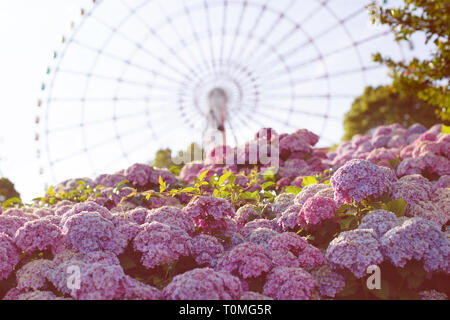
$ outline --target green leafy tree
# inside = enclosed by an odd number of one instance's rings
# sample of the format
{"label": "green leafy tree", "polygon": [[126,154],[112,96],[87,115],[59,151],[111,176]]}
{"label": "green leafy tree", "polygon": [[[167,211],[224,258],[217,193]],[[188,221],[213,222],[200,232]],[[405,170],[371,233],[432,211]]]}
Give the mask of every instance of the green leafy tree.
{"label": "green leafy tree", "polygon": [[13,183],[8,179],[6,178],[0,178],[0,202],[13,198],[19,198],[20,200],[20,195],[16,190]]}
{"label": "green leafy tree", "polygon": [[160,168],[169,168],[173,166],[174,164],[172,160],[171,149],[167,148],[168,149],[161,149],[156,152],[155,158],[152,163],[153,166]]}
{"label": "green leafy tree", "polygon": [[365,90],[363,94],[355,99],[349,112],[344,115],[344,126],[345,132],[343,140],[350,140],[354,134],[365,134],[368,130],[377,126],[398,123],[406,127],[415,123],[419,123],[427,127],[440,122],[448,123],[448,121],[441,121],[437,115],[430,111],[430,105],[414,96],[402,91],[396,91],[390,86],[379,86],[374,88],[369,86]]}
{"label": "green leafy tree", "polygon": [[415,58],[408,62],[398,61],[385,57],[380,52],[374,55],[374,61],[387,65],[392,73],[394,88],[399,91],[406,91],[424,101],[434,108],[437,115],[443,120],[450,120],[450,94],[449,89],[450,67],[450,45],[449,41],[450,29],[450,0],[404,0],[404,5],[400,7],[381,6],[372,11],[372,21],[391,27],[396,37],[396,41],[407,41],[411,44],[412,35],[421,34],[425,35],[425,44],[431,44],[432,49],[431,56],[427,59],[422,60]]}

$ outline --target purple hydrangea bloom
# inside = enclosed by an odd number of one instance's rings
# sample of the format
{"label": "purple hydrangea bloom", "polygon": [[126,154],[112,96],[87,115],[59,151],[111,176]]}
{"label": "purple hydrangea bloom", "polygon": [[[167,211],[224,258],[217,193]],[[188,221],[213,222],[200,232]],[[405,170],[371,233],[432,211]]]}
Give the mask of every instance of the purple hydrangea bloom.
{"label": "purple hydrangea bloom", "polygon": [[266,228],[271,229],[278,232],[279,228],[276,222],[277,221],[272,220],[262,219],[257,219],[247,223],[240,231],[241,234],[246,238],[248,238],[252,232],[254,230],[258,228]]}
{"label": "purple hydrangea bloom", "polygon": [[185,212],[178,208],[173,206],[164,206],[159,208],[151,210],[148,214],[145,220],[146,224],[155,221],[177,227],[185,231],[190,234],[194,233],[195,228],[195,224],[194,219]]}
{"label": "purple hydrangea bloom", "polygon": [[300,219],[299,213],[302,207],[302,205],[292,205],[286,209],[277,220],[277,223],[279,226],[283,231],[287,231],[295,228],[300,225],[301,220]]}
{"label": "purple hydrangea bloom", "polygon": [[242,287],[239,279],[226,272],[216,271],[210,268],[198,268],[184,273],[175,277],[170,284],[163,289],[163,295],[169,300],[234,300],[239,298],[242,293]]}
{"label": "purple hydrangea bloom", "polygon": [[333,219],[336,211],[338,207],[336,202],[332,199],[326,197],[318,196],[314,196],[306,200],[300,212],[300,218],[301,224],[306,225],[316,225],[326,220]]}
{"label": "purple hydrangea bloom", "polygon": [[49,291],[43,291],[38,290],[34,291],[26,292],[18,294],[17,299],[18,300],[55,300],[56,298],[55,294],[53,292]]}
{"label": "purple hydrangea bloom", "polygon": [[361,223],[357,229],[372,229],[375,233],[378,239],[379,238],[391,229],[397,226],[399,222],[395,214],[389,211],[379,209],[381,210],[374,210],[362,218]]}
{"label": "purple hydrangea bloom", "polygon": [[303,268],[311,268],[322,265],[325,262],[322,252],[317,248],[309,244],[298,254],[298,258],[299,266]]}
{"label": "purple hydrangea bloom", "polygon": [[369,197],[375,198],[381,196],[386,191],[388,191],[391,183],[386,177],[383,171],[378,166],[367,161],[358,159],[350,161],[336,171],[331,178],[331,184],[335,191],[335,200],[339,202],[350,202],[354,200],[358,202],[362,201],[364,198]]}
{"label": "purple hydrangea bloom", "polygon": [[440,292],[436,290],[423,290],[419,292],[420,297],[421,295],[422,300],[448,300],[447,294],[443,292]]}
{"label": "purple hydrangea bloom", "polygon": [[192,239],[192,243],[191,254],[199,265],[207,264],[211,266],[215,266],[217,262],[217,256],[224,251],[224,246],[220,243],[218,239],[210,235],[205,234],[201,234],[196,236]]}
{"label": "purple hydrangea bloom", "polygon": [[5,233],[11,237],[15,237],[14,236],[17,230],[25,224],[25,223],[29,220],[23,217],[12,216],[0,215],[0,233]]}
{"label": "purple hydrangea bloom", "polygon": [[75,215],[79,214],[83,212],[94,212],[98,214],[104,218],[110,221],[113,217],[107,208],[101,206],[94,202],[90,201],[85,201],[87,202],[78,203],[74,205],[71,209],[65,212],[62,216],[62,218],[61,223],[64,224],[71,217]]}
{"label": "purple hydrangea bloom", "polygon": [[321,295],[330,297],[334,298],[336,294],[340,292],[345,286],[345,278],[341,275],[331,270],[327,264],[325,264],[311,271],[312,276],[314,277],[316,286],[319,291]]}
{"label": "purple hydrangea bloom", "polygon": [[20,254],[13,242],[11,237],[4,233],[0,233],[0,280],[8,278],[11,273],[20,259]]}
{"label": "purple hydrangea bloom", "polygon": [[110,187],[114,188],[115,187],[121,182],[127,179],[126,178],[123,174],[115,173],[117,174],[103,174],[96,177],[95,182],[96,185],[101,185],[105,187]]}
{"label": "purple hydrangea bloom", "polygon": [[251,291],[247,291],[243,293],[239,299],[240,300],[246,300],[250,301],[261,300],[273,300],[273,299],[260,293]]}
{"label": "purple hydrangea bloom", "polygon": [[271,253],[273,265],[275,267],[283,266],[284,267],[297,267],[301,266],[299,264],[298,257],[296,256],[291,252],[289,251],[276,250],[272,251],[271,252]]}
{"label": "purple hydrangea bloom", "polygon": [[270,251],[258,244],[246,242],[236,246],[230,251],[225,252],[219,259],[217,266],[217,270],[223,270],[231,273],[235,273],[244,279],[257,277],[267,272],[269,272],[273,265]]}
{"label": "purple hydrangea bloom", "polygon": [[143,186],[147,184],[149,182],[152,171],[152,167],[148,165],[136,163],[126,169],[124,173],[127,180],[131,183],[136,186]]}
{"label": "purple hydrangea bloom", "polygon": [[263,289],[263,294],[278,300],[306,300],[310,299],[313,290],[315,286],[314,279],[311,274],[310,274],[301,268],[277,267],[267,276],[267,280]]}
{"label": "purple hydrangea bloom", "polygon": [[184,231],[176,227],[154,221],[155,222],[147,223],[141,226],[141,230],[134,240],[133,243],[134,250],[138,251],[142,253],[141,261],[143,266],[149,269],[153,268],[162,264],[169,264],[182,256],[188,256],[192,246],[192,241],[189,235]]}
{"label": "purple hydrangea bloom", "polygon": [[420,218],[411,218],[400,225],[386,232],[380,240],[381,244],[381,249],[385,257],[389,259],[396,267],[403,267],[407,261],[414,259],[423,261],[424,269],[429,272],[434,271],[442,271],[450,274],[450,243],[437,225],[427,220]]}
{"label": "purple hydrangea bloom", "polygon": [[226,217],[234,218],[235,214],[235,209],[227,200],[220,198],[216,198],[212,196],[201,196],[192,199],[187,206],[183,208],[183,211],[194,219],[197,226],[202,229],[207,231],[210,230],[221,230],[226,228],[227,224],[222,220]]}
{"label": "purple hydrangea bloom", "polygon": [[290,193],[282,193],[275,197],[274,201],[272,205],[272,210],[277,216],[277,217],[281,216],[282,212],[283,212],[289,207],[293,204],[294,199],[297,195]]}
{"label": "purple hydrangea bloom", "polygon": [[245,225],[246,223],[255,219],[259,217],[258,213],[256,211],[254,206],[250,204],[247,204],[241,207],[236,211],[235,220],[238,225],[241,226]]}
{"label": "purple hydrangea bloom", "polygon": [[376,239],[376,235],[374,231],[370,229],[358,229],[344,232],[343,232],[336,238],[331,241],[326,251],[325,257],[330,267],[334,270],[347,269],[353,273],[358,278],[362,278],[366,273],[367,268],[371,265],[377,265],[383,261],[383,255],[381,254],[379,241]]}
{"label": "purple hydrangea bloom", "polygon": [[115,228],[113,222],[104,218],[99,214],[95,212],[82,212],[72,216],[65,221],[63,228],[63,233],[67,246],[75,249],[83,253],[100,250],[107,250],[119,254],[123,251],[127,244],[126,241]]}
{"label": "purple hydrangea bloom", "polygon": [[125,276],[122,281],[124,288],[124,295],[121,299],[130,300],[162,300],[163,298],[161,291],[154,287],[140,282],[137,280],[129,276]]}
{"label": "purple hydrangea bloom", "polygon": [[50,248],[53,250],[56,250],[60,244],[62,237],[62,232],[59,226],[50,223],[44,219],[40,219],[38,220],[30,221],[26,223],[16,231],[14,239],[16,246],[27,254],[31,253],[38,250],[41,251]]}
{"label": "purple hydrangea bloom", "polygon": [[275,236],[279,234],[278,232],[272,229],[267,228],[263,227],[258,227],[260,228],[253,229],[249,235],[248,237],[248,241],[254,243],[261,245],[266,248],[269,248],[269,241]]}
{"label": "purple hydrangea bloom", "polygon": [[284,252],[291,252],[297,256],[300,252],[304,250],[308,244],[302,237],[293,232],[286,232],[278,234],[269,241],[269,245],[272,250],[278,250]]}
{"label": "purple hydrangea bloom", "polygon": [[330,185],[324,184],[310,184],[303,188],[296,196],[294,200],[294,204],[302,206],[308,199],[316,195],[316,194],[324,189],[328,189]]}
{"label": "purple hydrangea bloom", "polygon": [[132,210],[126,212],[126,217],[131,220],[131,221],[140,225],[145,223],[146,222],[146,218],[149,212],[149,210],[145,208],[141,207],[139,207]]}
{"label": "purple hydrangea bloom", "polygon": [[39,260],[34,260],[24,265],[21,269],[16,272],[17,284],[17,288],[20,290],[29,290],[48,289],[47,282],[47,277],[48,273],[52,271],[54,267],[53,261],[49,260],[41,259],[37,259]]}

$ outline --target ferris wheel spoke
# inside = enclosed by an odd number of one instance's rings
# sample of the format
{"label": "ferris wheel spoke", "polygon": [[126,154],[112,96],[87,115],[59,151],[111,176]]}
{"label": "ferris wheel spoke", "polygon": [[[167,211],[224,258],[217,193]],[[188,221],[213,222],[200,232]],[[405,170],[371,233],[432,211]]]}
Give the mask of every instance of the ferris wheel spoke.
{"label": "ferris wheel spoke", "polygon": [[[302,49],[311,45],[316,41],[317,41],[322,37],[336,28],[340,25],[354,18],[366,10],[366,8],[362,7],[341,20],[334,24],[317,34],[313,36],[308,36],[308,40],[301,43],[286,53],[282,54],[285,59],[291,57]],[[274,61],[269,61],[267,64],[263,65],[263,69],[265,68],[274,67]]]}
{"label": "ferris wheel spoke", "polygon": [[107,57],[113,60],[119,61],[124,64],[145,72],[146,72],[154,76],[158,75],[166,79],[175,83],[179,83],[179,80],[171,77],[170,76],[159,73],[154,70],[132,62],[131,61],[124,58],[111,53],[106,52],[102,49],[97,49],[89,45],[83,43],[77,40],[73,39],[72,42],[77,45],[84,48],[94,52],[96,52],[100,55],[106,56]]}
{"label": "ferris wheel spoke", "polygon": [[211,64],[210,66],[211,61],[208,60],[204,49],[202,44],[200,40],[199,32],[198,32],[192,19],[191,12],[186,2],[186,0],[183,0],[183,5],[185,13],[187,16],[189,25],[193,35],[193,39],[198,45],[198,49],[199,49],[202,60],[212,72],[213,69]]}
{"label": "ferris wheel spoke", "polygon": [[[384,36],[385,36],[392,31],[388,30],[383,32],[372,35],[361,40],[356,41],[347,45],[341,47],[331,51],[324,54],[318,55],[310,59],[302,61],[294,65],[290,66],[291,71],[297,71],[306,66],[311,66],[312,63],[319,62],[325,58],[327,58],[336,54],[341,53],[349,49],[353,49],[357,46]],[[275,76],[282,76],[284,73],[284,71],[279,69],[267,75],[268,78],[274,79]]]}
{"label": "ferris wheel spoke", "polygon": [[229,53],[227,55],[227,60],[230,61],[232,60],[233,54],[236,47],[236,42],[239,35],[239,31],[241,28],[243,22],[247,7],[248,7],[247,1],[242,2],[242,8],[240,11],[239,15],[238,22],[235,29],[233,34],[232,35],[232,41],[230,47]]}
{"label": "ferris wheel spoke", "polygon": [[[313,117],[322,118],[328,118],[336,120],[338,120],[338,118],[336,117],[329,116],[325,114],[320,113],[316,113],[303,110],[294,108],[292,111],[293,113],[305,115]],[[280,110],[284,111],[288,111],[292,110],[290,108],[276,107],[268,105],[260,104],[258,107],[269,109],[276,111]],[[308,109],[312,110],[315,108],[310,108]]]}
{"label": "ferris wheel spoke", "polygon": [[[249,29],[248,34],[247,32],[246,38],[250,39],[253,38],[253,34],[262,19],[264,15],[267,10],[267,7],[270,0],[266,0],[266,2],[260,8],[260,10],[253,24]],[[242,42],[242,44],[240,47],[240,49],[237,54],[237,60],[240,60],[244,53],[248,47],[248,43]]]}
{"label": "ferris wheel spoke", "polygon": [[[277,18],[267,29],[259,38],[263,41],[267,41],[272,34],[278,27],[285,18],[286,13],[284,12],[289,12],[290,8],[294,5],[297,0],[290,0],[287,6],[283,9],[281,13],[277,12],[275,13],[279,16]],[[253,46],[251,50],[247,50],[248,54],[244,57],[242,57],[242,61],[248,62],[248,64],[250,64],[255,61],[255,55],[254,57],[255,52],[258,52],[258,44],[253,45]]]}
{"label": "ferris wheel spoke", "polygon": [[[303,99],[307,100],[312,99],[331,99],[329,98],[338,99],[346,99],[353,98],[358,94],[295,94],[295,98],[298,99]],[[265,95],[263,98],[270,101],[271,97],[274,100],[287,100],[292,99],[292,94],[276,94],[272,95]]]}
{"label": "ferris wheel spoke", "polygon": [[[375,65],[366,67],[347,70],[342,71],[330,74],[331,73],[327,73],[312,77],[296,79],[293,80],[296,85],[302,83],[307,82],[311,82],[319,80],[321,80],[329,78],[333,78],[347,75],[366,71],[374,69],[378,69],[384,67],[379,65],[378,65]],[[290,82],[282,82],[278,84],[276,86],[272,85],[279,82],[277,81],[270,83],[270,88],[273,89],[284,88],[287,86],[285,85],[290,85]]]}
{"label": "ferris wheel spoke", "polygon": [[185,78],[189,76],[189,74],[187,74],[168,64],[167,60],[161,57],[157,56],[153,53],[147,49],[140,43],[135,41],[122,32],[121,32],[117,29],[109,25],[98,18],[94,17],[95,20],[106,28],[113,32],[114,32],[114,34],[119,36],[123,39],[127,41],[141,51],[161,64],[169,68],[176,73],[182,77],[180,78]]}

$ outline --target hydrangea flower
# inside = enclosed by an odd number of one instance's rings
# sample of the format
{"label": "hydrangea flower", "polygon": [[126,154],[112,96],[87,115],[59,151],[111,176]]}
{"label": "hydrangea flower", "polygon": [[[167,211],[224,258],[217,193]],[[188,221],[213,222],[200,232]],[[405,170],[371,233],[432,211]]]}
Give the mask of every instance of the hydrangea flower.
{"label": "hydrangea flower", "polygon": [[239,299],[240,300],[246,300],[250,301],[261,300],[273,300],[273,299],[260,293],[251,291],[247,291],[243,293]]}
{"label": "hydrangea flower", "polygon": [[415,217],[420,217],[428,220],[433,222],[442,227],[444,225],[450,220],[450,201],[447,200],[448,203],[446,208],[444,204],[446,199],[437,197],[436,201],[419,201],[415,204],[411,206],[410,210],[408,212],[408,216]]}
{"label": "hydrangea flower", "polygon": [[432,289],[434,290],[423,290],[419,292],[419,294],[422,298],[422,300],[448,300],[447,294],[443,292],[439,292],[439,291]]}
{"label": "hydrangea flower", "polygon": [[55,294],[53,292],[49,291],[45,291],[35,290],[37,291],[32,291],[19,294],[18,293],[17,300],[55,300],[56,298]]}
{"label": "hydrangea flower", "polygon": [[389,211],[379,209],[381,210],[374,210],[369,213],[363,217],[359,226],[358,225],[358,229],[372,229],[375,233],[378,239],[379,238],[392,228],[398,226],[398,220],[395,214]]}
{"label": "hydrangea flower", "polygon": [[252,232],[254,230],[258,228],[267,228],[276,231],[279,229],[277,224],[276,221],[272,220],[262,219],[257,219],[247,223],[240,231],[241,234],[246,238],[248,238]]}
{"label": "hydrangea flower", "polygon": [[24,265],[21,269],[16,272],[17,284],[17,288],[20,290],[30,290],[48,289],[47,282],[47,277],[48,273],[52,271],[54,267],[53,261],[44,259],[40,259],[31,261]]}
{"label": "hydrangea flower", "polygon": [[150,178],[152,171],[152,167],[148,165],[144,164],[136,163],[126,169],[124,173],[127,180],[131,183],[136,186],[143,186],[149,183]]}
{"label": "hydrangea flower", "polygon": [[218,255],[222,253],[224,250],[224,246],[220,243],[218,239],[210,235],[205,234],[201,234],[196,236],[192,239],[192,243],[191,254],[199,265],[207,264],[211,266],[215,266],[217,262]]}
{"label": "hydrangea flower", "polygon": [[322,252],[317,248],[309,244],[298,254],[298,258],[299,266],[303,268],[311,268],[322,265],[325,262]]}
{"label": "hydrangea flower", "polygon": [[305,201],[303,206],[299,213],[300,219],[302,225],[316,225],[326,220],[333,219],[336,211],[338,207],[336,202],[332,199],[326,197],[318,196],[314,196]]}
{"label": "hydrangea flower", "polygon": [[342,275],[331,270],[331,268],[326,264],[325,264],[311,271],[311,273],[315,280],[316,287],[321,295],[334,298],[345,286],[345,279]]}
{"label": "hydrangea flower", "polygon": [[174,277],[171,283],[163,289],[163,295],[169,300],[234,300],[239,298],[242,293],[242,287],[239,279],[226,272],[216,271],[210,268],[197,268]]}
{"label": "hydrangea flower", "polygon": [[73,206],[70,210],[66,211],[62,216],[62,218],[61,223],[64,224],[71,217],[75,215],[79,214],[83,212],[94,212],[98,214],[104,218],[104,219],[111,220],[113,217],[107,208],[103,207],[92,201],[85,201],[87,202],[78,203],[74,205]]}
{"label": "hydrangea flower", "polygon": [[331,241],[326,251],[325,258],[329,265],[334,270],[347,269],[353,273],[358,278],[362,278],[366,273],[366,269],[371,265],[379,265],[383,260],[383,256],[380,251],[381,247],[374,231],[370,229],[358,229],[354,230],[343,232],[337,237]]}
{"label": "hydrangea flower", "polygon": [[256,211],[254,206],[250,204],[247,204],[241,207],[236,211],[235,220],[238,225],[241,226],[245,225],[246,223],[255,219],[259,217],[258,213]]}
{"label": "hydrangea flower", "polygon": [[115,187],[121,182],[127,179],[126,178],[123,174],[115,173],[117,174],[102,174],[95,178],[95,184],[97,185],[101,185],[105,187],[110,187],[114,188]]}
{"label": "hydrangea flower", "polygon": [[288,207],[292,205],[295,197],[296,197],[296,195],[291,193],[281,193],[275,197],[274,201],[272,205],[272,211],[279,217],[283,211],[285,211]]}
{"label": "hydrangea flower", "polygon": [[376,198],[382,195],[385,191],[389,190],[390,182],[386,177],[383,171],[376,165],[364,160],[351,160],[335,172],[331,178],[330,182],[335,192],[335,200],[339,202],[350,202],[353,200],[359,202],[367,197]]}
{"label": "hydrangea flower", "polygon": [[277,220],[277,223],[279,226],[283,231],[287,231],[295,228],[300,225],[301,220],[300,219],[299,213],[302,207],[301,205],[293,205],[289,207],[288,207]]}
{"label": "hydrangea flower", "polygon": [[28,220],[27,218],[14,216],[0,215],[0,233],[5,233],[11,237],[15,237],[14,236],[17,230],[25,224]]}
{"label": "hydrangea flower", "polygon": [[296,196],[294,200],[294,204],[302,206],[308,199],[316,195],[318,192],[329,188],[329,185],[325,184],[310,184],[303,188]]}
{"label": "hydrangea flower", "polygon": [[11,237],[4,233],[0,233],[0,280],[8,278],[11,273],[20,259],[20,254],[13,242]]}
{"label": "hydrangea flower", "polygon": [[189,183],[193,183],[195,177],[196,178],[202,171],[203,173],[205,165],[201,162],[199,162],[195,161],[195,162],[186,163],[183,167],[180,172],[179,177],[181,180]]}
{"label": "hydrangea flower", "polygon": [[100,250],[108,250],[120,255],[123,251],[127,244],[126,240],[120,236],[119,232],[115,229],[113,222],[104,218],[99,214],[95,212],[82,212],[68,218],[63,227],[63,234],[68,247],[73,248],[83,253]]}
{"label": "hydrangea flower", "polygon": [[141,264],[148,269],[153,268],[162,264],[169,264],[182,256],[189,256],[192,245],[192,241],[189,235],[184,231],[176,227],[154,221],[155,222],[147,223],[141,226],[141,230],[134,240],[133,243],[134,250],[142,253]]}
{"label": "hydrangea flower", "polygon": [[162,300],[163,298],[161,291],[154,287],[140,282],[137,280],[129,276],[125,276],[122,281],[124,289],[124,295],[120,299],[131,300]]}
{"label": "hydrangea flower", "polygon": [[299,261],[297,256],[296,256],[291,252],[289,251],[275,250],[274,251],[270,251],[271,253],[273,265],[275,267],[281,267],[279,266],[288,267],[299,267]]}
{"label": "hydrangea flower", "polygon": [[380,240],[383,255],[391,261],[391,263],[398,267],[403,267],[407,261],[414,259],[423,261],[424,269],[429,272],[434,271],[442,271],[450,274],[450,268],[449,264],[450,258],[450,242],[443,234],[437,225],[427,220],[420,218],[411,218],[400,225],[386,232]]}
{"label": "hydrangea flower", "polygon": [[270,247],[269,246],[269,242],[274,236],[278,235],[278,232],[272,229],[267,228],[263,227],[258,227],[260,228],[253,229],[249,235],[248,237],[248,241],[254,243],[261,245],[266,248]]}
{"label": "hydrangea flower", "polygon": [[233,218],[235,215],[235,210],[227,200],[220,198],[216,198],[212,196],[201,196],[191,200],[188,205],[183,208],[183,211],[188,215],[192,217],[199,228],[206,230],[221,230],[222,228],[226,228],[227,224],[222,222],[225,217]]}
{"label": "hydrangea flower", "polygon": [[173,206],[164,206],[159,208],[151,210],[147,215],[145,220],[146,224],[155,221],[177,227],[185,231],[190,234],[194,233],[195,226],[194,219],[185,212],[178,208]]}
{"label": "hydrangea flower", "polygon": [[29,254],[37,250],[42,251],[49,248],[56,250],[60,244],[62,237],[62,232],[59,226],[53,224],[43,219],[38,219],[40,220],[29,221],[17,230],[14,237],[15,245],[27,254]]}
{"label": "hydrangea flower", "polygon": [[137,208],[130,210],[126,212],[126,217],[131,220],[131,221],[140,225],[146,222],[146,218],[149,212],[149,210],[145,208],[141,207],[137,207]]}
{"label": "hydrangea flower", "polygon": [[269,243],[269,247],[273,250],[278,250],[284,252],[291,252],[296,256],[302,251],[306,248],[307,244],[306,240],[301,237],[293,232],[284,232],[277,235],[270,239]]}
{"label": "hydrangea flower", "polygon": [[269,274],[263,288],[263,294],[278,300],[306,300],[310,299],[313,290],[315,286],[314,279],[311,274],[310,274],[301,268],[277,267]]}
{"label": "hydrangea flower", "polygon": [[235,273],[244,279],[257,277],[267,272],[272,268],[273,264],[270,251],[258,244],[246,242],[238,245],[229,251],[225,252],[219,259],[217,266],[217,269],[233,273]]}

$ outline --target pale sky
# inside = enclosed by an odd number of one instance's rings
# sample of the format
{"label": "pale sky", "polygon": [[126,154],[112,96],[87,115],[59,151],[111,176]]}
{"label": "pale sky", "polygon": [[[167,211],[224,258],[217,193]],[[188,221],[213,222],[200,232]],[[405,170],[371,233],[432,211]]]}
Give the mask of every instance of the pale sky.
{"label": "pale sky", "polygon": [[[89,0],[0,0],[0,172],[12,180],[25,202],[44,193],[44,183],[55,183],[70,177],[91,176],[95,173],[112,172],[137,162],[149,161],[158,147],[182,148],[195,139],[203,126],[204,101],[200,101],[197,108],[186,109],[191,114],[180,116],[177,106],[181,95],[191,104],[191,99],[205,96],[215,85],[228,89],[233,100],[230,107],[233,114],[239,114],[239,123],[244,124],[250,119],[256,121],[251,128],[241,127],[238,139],[249,139],[261,123],[276,127],[274,118],[288,116],[281,111],[270,114],[268,120],[249,109],[240,109],[238,88],[227,78],[220,80],[209,79],[207,74],[197,83],[195,77],[182,90],[175,86],[171,91],[155,88],[151,91],[122,83],[92,80],[83,94],[87,99],[83,109],[79,104],[57,103],[56,98],[80,99],[87,82],[83,77],[70,76],[61,72],[55,77],[53,53],[56,49],[59,55],[67,45],[61,42],[63,35],[66,40],[72,39],[71,21],[77,26],[83,21],[79,9],[93,7]],[[179,44],[184,40],[189,43],[188,20],[176,16],[187,2],[192,8],[192,16],[199,31],[211,29],[219,34],[224,20],[230,25],[224,51],[231,51],[232,35],[236,28],[240,5],[239,1],[230,1],[228,17],[222,18],[223,12],[212,4],[210,15],[214,18],[208,28],[204,16],[195,16],[196,12],[204,4],[203,0],[178,0],[154,1],[148,6],[140,6],[143,0],[109,0],[98,5],[99,9],[79,30],[74,42],[85,43],[85,47],[70,42],[65,59],[61,63],[61,69],[85,72],[92,70],[92,74],[152,82],[137,69],[123,68],[124,63],[103,55],[98,59],[86,49],[88,45],[98,49],[103,45],[104,52],[122,57],[130,56],[133,63],[159,72],[168,79],[176,76],[177,70],[202,70],[208,66],[196,65],[202,45],[207,50],[207,40],[185,46]],[[330,77],[328,92],[325,84],[304,82],[292,88],[297,95],[330,93],[350,96],[331,100],[328,113],[331,118],[325,125],[323,146],[339,140],[342,133],[341,118],[350,106],[354,96],[361,92],[365,84],[379,84],[388,82],[385,71],[380,69],[345,77]],[[350,34],[338,26],[321,35],[321,31],[333,25],[333,16],[322,9],[321,14],[302,25],[309,35],[317,39],[315,48],[324,54],[348,45],[351,37],[357,42],[381,31],[367,24],[367,16],[363,14],[345,24]],[[287,10],[290,19],[305,19],[315,1],[270,0],[275,11],[268,13],[253,32],[267,35],[267,43],[274,42],[293,26],[291,22],[282,23],[270,34],[270,25],[276,21],[276,10]],[[45,175],[40,175],[37,157],[38,146],[34,139],[38,129],[35,122],[38,113],[37,100],[47,98],[49,82],[55,78],[51,108],[45,121],[41,114],[40,134],[42,138],[43,127],[51,131],[46,142],[53,159],[70,158],[52,166],[53,175],[49,175],[48,152],[40,146]],[[350,50],[340,55],[331,55],[325,58],[324,64],[313,64],[292,75],[297,81],[322,75],[325,71],[331,74],[350,69],[357,64],[356,50]],[[257,69],[259,61],[267,63],[263,68],[274,68],[271,76],[284,71],[271,63],[271,57],[257,44],[240,39],[244,49],[236,60]],[[370,67],[370,54],[373,50],[386,49],[396,57],[401,53],[390,37],[360,45],[359,50],[365,65]],[[260,81],[262,99],[267,101],[266,109],[270,111],[273,105],[284,105],[281,99],[292,91],[273,91],[277,80],[270,81]],[[290,117],[290,127],[279,127],[287,131],[303,127],[322,132],[322,119],[304,114],[299,119]],[[341,18],[348,16],[367,0],[330,0],[330,8]],[[144,26],[156,27],[165,21],[165,13],[173,14],[176,29],[167,26],[158,28],[158,35],[177,50],[177,57],[156,42],[157,35],[150,36]],[[147,106],[148,101],[134,102],[119,101],[116,105],[89,99],[120,97],[139,97],[148,95],[153,100],[161,97],[163,104]],[[326,113],[326,104],[318,100],[298,100],[294,108],[308,112]],[[249,9],[240,31],[242,37],[251,29],[258,12],[256,7]],[[123,120],[117,122],[111,120],[102,127],[86,126],[83,132],[77,127],[82,109],[82,123],[88,123],[116,116]],[[299,63],[317,55],[312,49],[304,49],[295,56]],[[287,52],[303,39],[298,37],[280,45],[280,51]],[[140,7],[141,22],[136,16],[126,21],[127,9]],[[118,31],[110,42],[105,41],[111,31],[107,26],[118,26]],[[168,80],[162,82],[161,77],[151,85],[162,87],[174,85]],[[137,43],[141,44],[145,55],[131,54]],[[253,92],[245,88],[243,101],[250,103]],[[241,71],[233,69],[234,75],[243,81],[250,81]],[[120,137],[109,144],[100,143],[111,138],[113,130]],[[53,134],[57,128],[72,126],[73,130]],[[70,157],[70,149],[75,151],[81,148],[90,150]],[[219,55],[219,42],[213,44],[212,55]],[[126,118],[134,109],[143,115],[133,118]],[[288,78],[279,78],[279,85],[288,87]],[[196,131],[189,131],[186,125],[191,119]],[[168,65],[163,69],[158,58],[164,58]],[[151,133],[145,128],[150,122],[155,132]],[[138,129],[131,135],[127,132],[134,127]],[[40,91],[43,81],[46,85],[46,91]],[[121,157],[123,152],[130,153],[128,158]],[[294,59],[286,63],[296,66]],[[48,65],[52,72],[46,75]]]}

